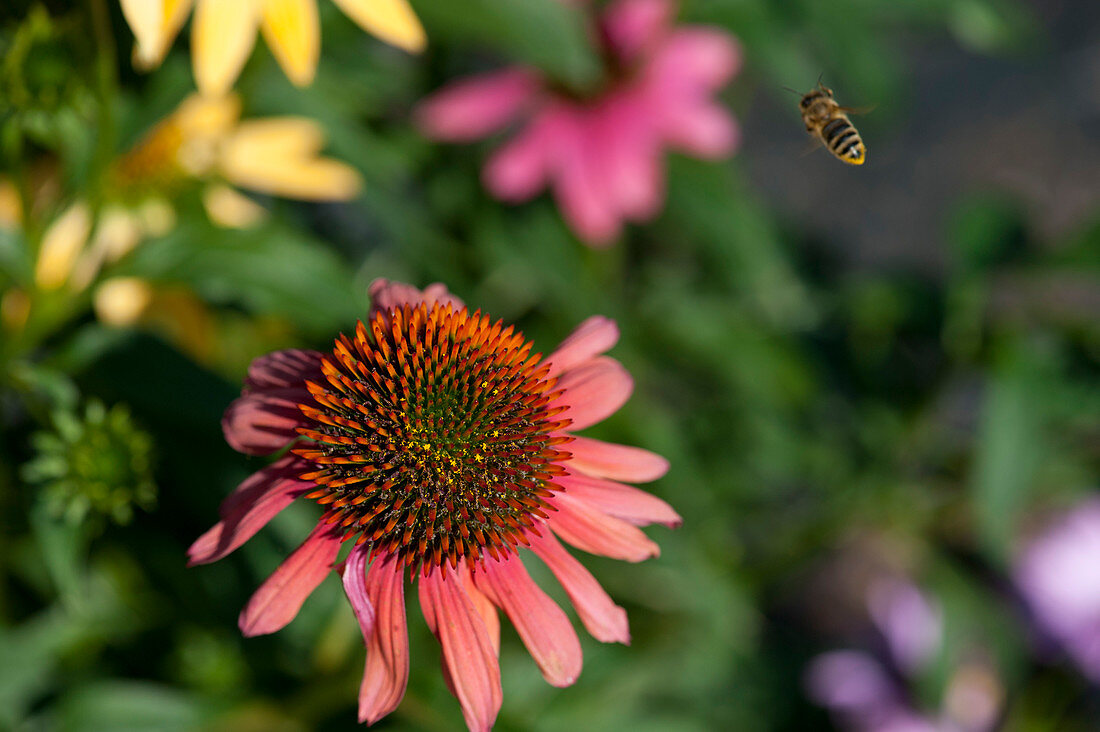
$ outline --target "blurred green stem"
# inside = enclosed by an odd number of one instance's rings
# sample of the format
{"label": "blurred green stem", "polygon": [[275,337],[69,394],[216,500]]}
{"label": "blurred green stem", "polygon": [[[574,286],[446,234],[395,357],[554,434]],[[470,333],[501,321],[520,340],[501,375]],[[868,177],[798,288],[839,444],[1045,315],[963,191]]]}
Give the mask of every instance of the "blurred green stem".
{"label": "blurred green stem", "polygon": [[113,106],[117,91],[117,62],[114,39],[109,12],[105,0],[89,0],[89,5],[96,48],[95,71],[95,81],[98,100],[98,133],[96,137],[96,151],[94,159],[94,169],[97,174],[103,174],[115,152],[115,129],[113,115]]}

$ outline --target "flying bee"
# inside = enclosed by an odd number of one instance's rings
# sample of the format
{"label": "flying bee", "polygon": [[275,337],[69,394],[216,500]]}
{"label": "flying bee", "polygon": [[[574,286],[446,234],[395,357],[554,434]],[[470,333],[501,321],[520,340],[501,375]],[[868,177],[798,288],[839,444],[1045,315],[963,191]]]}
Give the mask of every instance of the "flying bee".
{"label": "flying bee", "polygon": [[848,118],[847,113],[856,111],[839,105],[833,98],[833,91],[822,84],[819,79],[816,87],[802,96],[800,103],[801,115],[807,131],[817,139],[821,141],[830,152],[841,161],[853,165],[862,165],[865,161],[866,150],[860,135]]}

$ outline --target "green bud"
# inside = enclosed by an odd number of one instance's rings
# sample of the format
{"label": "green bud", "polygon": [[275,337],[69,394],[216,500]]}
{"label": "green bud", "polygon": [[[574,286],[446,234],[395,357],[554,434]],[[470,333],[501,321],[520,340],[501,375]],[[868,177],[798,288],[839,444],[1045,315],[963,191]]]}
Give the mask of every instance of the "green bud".
{"label": "green bud", "polygon": [[121,404],[108,409],[98,400],[90,400],[82,414],[65,411],[54,413],[52,430],[35,433],[30,440],[36,456],[23,467],[22,476],[27,482],[41,486],[41,496],[51,513],[72,523],[108,518],[119,524],[130,522],[135,506],[148,511],[155,505],[156,487],[152,473],[153,439],[133,423],[128,409]]}

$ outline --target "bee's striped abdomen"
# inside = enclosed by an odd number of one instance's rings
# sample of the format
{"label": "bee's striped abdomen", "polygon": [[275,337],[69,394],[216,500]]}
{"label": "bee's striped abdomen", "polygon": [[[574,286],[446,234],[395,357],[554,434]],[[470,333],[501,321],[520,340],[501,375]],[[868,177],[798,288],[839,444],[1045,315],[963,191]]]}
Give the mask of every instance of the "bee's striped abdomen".
{"label": "bee's striped abdomen", "polygon": [[865,153],[864,146],[858,132],[845,115],[840,113],[821,128],[821,137],[832,154],[844,162],[851,164],[862,164]]}

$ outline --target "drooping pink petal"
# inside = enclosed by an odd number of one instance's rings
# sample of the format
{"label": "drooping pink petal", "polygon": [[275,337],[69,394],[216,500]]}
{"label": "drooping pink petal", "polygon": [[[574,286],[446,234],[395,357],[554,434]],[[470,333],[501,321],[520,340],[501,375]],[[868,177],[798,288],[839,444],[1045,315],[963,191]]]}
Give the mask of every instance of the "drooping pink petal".
{"label": "drooping pink petal", "polygon": [[245,387],[250,390],[277,389],[302,386],[306,380],[319,378],[323,354],[315,351],[289,349],[268,354],[254,359],[248,369],[248,374],[245,380]]}
{"label": "drooping pink petal", "polygon": [[604,186],[599,171],[604,153],[599,144],[592,122],[592,111],[585,108],[562,111],[561,124],[553,171],[553,190],[563,216],[578,237],[590,246],[601,247],[610,245],[620,234],[622,218],[615,205],[610,191]]}
{"label": "drooping pink petal", "polygon": [[623,61],[631,61],[653,44],[659,41],[669,26],[676,9],[675,4],[667,0],[619,0],[608,7],[603,15],[601,25],[608,41]]}
{"label": "drooping pink petal", "polygon": [[582,665],[582,654],[578,638],[569,620],[561,609],[531,578],[517,555],[513,554],[501,562],[485,556],[474,572],[474,582],[494,603],[505,611],[549,684],[560,687],[570,686],[579,675]]}
{"label": "drooping pink petal", "polygon": [[569,406],[560,416],[573,421],[567,428],[571,431],[579,430],[601,421],[615,412],[626,402],[633,390],[633,380],[619,362],[609,357],[598,356],[562,374],[556,388],[565,390],[564,394],[554,402],[554,406]]}
{"label": "drooping pink petal", "polygon": [[275,570],[252,596],[239,616],[239,626],[243,634],[248,637],[272,633],[287,625],[297,614],[305,600],[327,575],[339,552],[342,542],[341,536],[329,524],[319,524],[301,545]]}
{"label": "drooping pink petal", "polygon": [[443,565],[418,581],[420,604],[428,625],[441,644],[443,658],[470,732],[486,732],[493,726],[502,702],[499,666],[493,646],[481,617],[467,593],[449,565]]}
{"label": "drooping pink petal", "polygon": [[534,197],[547,183],[553,152],[559,139],[560,127],[559,116],[551,112],[544,112],[536,115],[526,127],[520,131],[489,158],[483,170],[482,181],[488,191],[497,198],[506,202],[519,203]]}
{"label": "drooping pink petal", "polygon": [[575,547],[590,553],[631,562],[639,562],[660,555],[660,548],[638,528],[624,521],[607,515],[578,500],[574,500],[566,493],[558,493],[549,501],[557,510],[548,521],[548,525],[559,537]]}
{"label": "drooping pink petal", "polygon": [[[499,659],[500,641],[500,621],[498,609],[488,597],[480,590],[475,585],[470,572],[467,568],[463,559],[452,576],[461,582],[463,590],[469,597],[474,608],[480,616],[486,628],[496,658]],[[445,658],[441,658],[441,669],[444,682],[453,695],[459,696],[453,681]]]}
{"label": "drooping pink petal", "polygon": [[284,388],[273,388],[247,392],[230,404],[222,418],[223,433],[228,444],[239,452],[252,455],[269,455],[280,450],[297,437],[296,427],[306,424],[298,404],[313,404],[313,399],[305,387]]}
{"label": "drooping pink petal", "polygon": [[495,132],[511,121],[534,96],[538,89],[538,81],[530,72],[520,69],[507,69],[473,76],[450,85],[432,95],[418,107],[415,113],[416,123],[427,136],[443,141],[462,142],[479,139]]}
{"label": "drooping pink petal", "polygon": [[377,557],[366,573],[365,592],[375,615],[372,632],[367,639],[367,652],[364,672],[359,694],[359,721],[372,724],[396,709],[405,694],[409,671],[409,657],[407,623],[404,596],[404,575],[391,557]]}
{"label": "drooping pink petal", "polygon": [[578,436],[564,448],[573,455],[568,462],[568,469],[572,472],[579,471],[592,476],[631,482],[648,482],[661,478],[668,470],[669,464],[666,459],[654,453],[640,448],[605,442],[591,438]]}
{"label": "drooping pink petal", "polygon": [[630,636],[627,615],[623,608],[615,604],[588,570],[561,545],[551,532],[544,531],[541,536],[529,535],[532,550],[546,564],[565,590],[585,627],[594,638],[605,643],[615,642],[629,644]]}
{"label": "drooping pink petal", "polygon": [[663,99],[667,102],[688,99],[702,99],[723,86],[736,74],[741,64],[741,51],[733,37],[719,29],[698,26],[678,28],[670,35],[651,60],[645,74],[645,82],[656,100]]}
{"label": "drooping pink petal", "polygon": [[423,302],[430,306],[439,303],[451,303],[457,310],[465,306],[462,300],[450,293],[442,283],[433,283],[422,291],[411,285],[399,282],[393,282],[383,278],[377,278],[369,285],[369,293],[372,303],[369,317],[373,319],[378,312],[384,312],[396,309],[407,304],[415,306]]}
{"label": "drooping pink petal", "polygon": [[348,555],[342,570],[342,583],[350,604],[358,622],[365,642],[373,635],[375,622],[375,611],[367,593],[366,580],[367,561],[370,551],[364,544],[354,546]]}
{"label": "drooping pink petal", "polygon": [[500,641],[500,620],[497,607],[474,583],[469,572],[460,571],[455,574],[461,578],[465,590],[469,596],[474,607],[480,616],[486,628],[488,635],[496,656],[499,657]]}
{"label": "drooping pink petal", "polygon": [[665,107],[661,121],[662,131],[669,145],[680,150],[705,159],[719,159],[728,155],[740,145],[740,132],[736,122],[725,108],[709,102],[696,103]]}
{"label": "drooping pink petal", "polygon": [[682,524],[682,519],[670,505],[656,496],[630,485],[574,473],[573,475],[558,477],[555,482],[562,486],[571,498],[581,501],[602,512],[637,526],[644,526],[654,523],[659,523],[670,528],[676,528]]}
{"label": "drooping pink petal", "polygon": [[223,503],[220,509],[222,519],[193,543],[188,550],[189,566],[214,562],[222,558],[241,546],[295,499],[314,487],[312,483],[296,480],[302,469],[300,462],[293,456],[288,456],[246,478]]}
{"label": "drooping pink petal", "polygon": [[627,90],[607,97],[600,106],[595,131],[601,138],[598,174],[601,178],[603,187],[609,191],[615,206],[625,218],[636,221],[643,221],[653,217],[659,210],[663,199],[664,185],[659,135],[654,124],[656,114],[649,109],[649,98],[632,90]]}
{"label": "drooping pink petal", "polygon": [[612,348],[619,339],[619,330],[615,321],[603,316],[591,316],[578,325],[546,359],[546,364],[550,365],[549,375],[554,376],[564,371],[571,369],[604,353]]}

